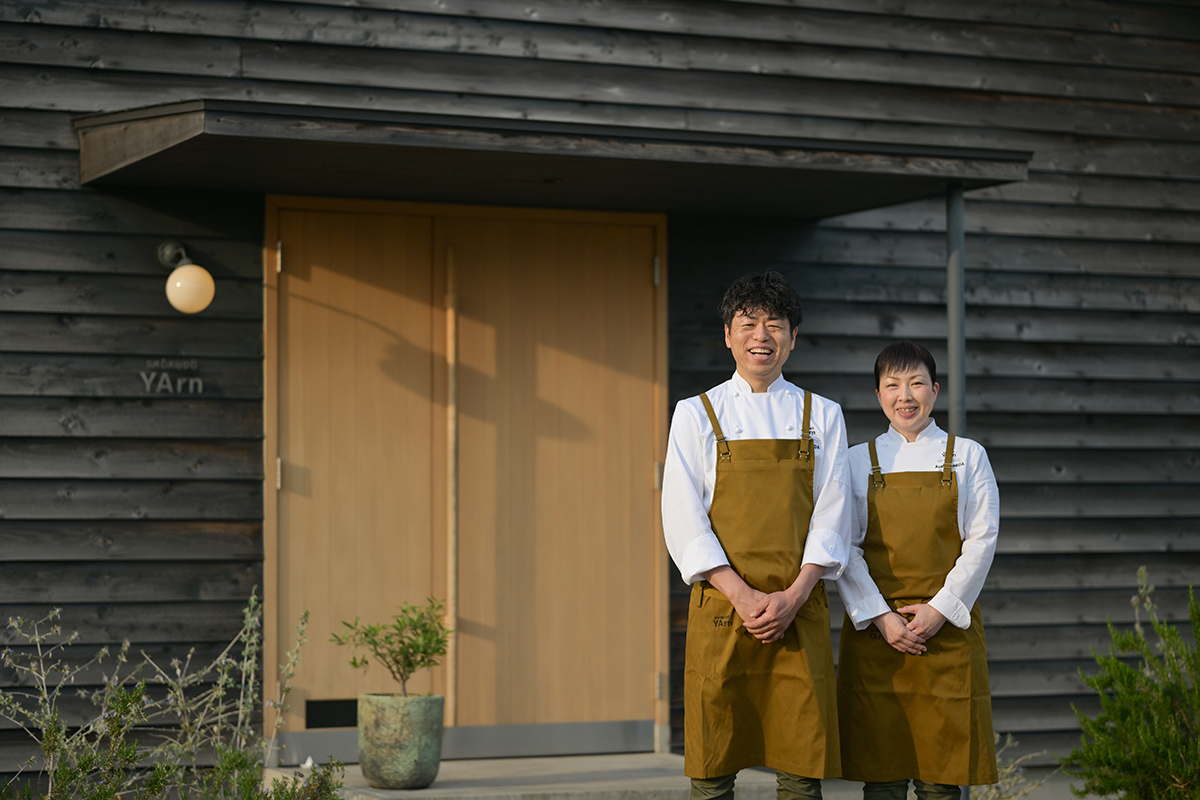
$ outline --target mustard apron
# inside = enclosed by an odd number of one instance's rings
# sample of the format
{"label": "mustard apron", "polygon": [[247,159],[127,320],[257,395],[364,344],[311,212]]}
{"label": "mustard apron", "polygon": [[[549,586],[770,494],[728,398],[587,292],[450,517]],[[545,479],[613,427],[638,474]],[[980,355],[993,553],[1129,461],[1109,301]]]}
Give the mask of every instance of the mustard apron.
{"label": "mustard apron", "polygon": [[[857,632],[847,615],[841,633],[837,690],[845,778],[878,783],[913,778],[941,784],[972,785],[996,783],[997,777],[984,632],[978,605],[971,610],[971,625],[965,631],[948,622],[926,643],[927,651],[923,656],[906,655],[894,649],[874,625]],[[916,603],[927,603],[941,589],[962,550],[958,521],[958,486],[952,467],[955,436],[950,435],[942,471],[881,473],[874,440],[869,443],[872,471],[868,494],[868,524],[863,547],[866,563],[877,587],[893,609]]]}
{"label": "mustard apron", "polygon": [[[685,775],[695,778],[719,778],[749,767],[764,766],[809,778],[838,777],[840,767],[828,604],[824,582],[819,580],[782,640],[765,645],[747,632],[731,603],[706,581],[693,583],[688,623],[685,664]],[[726,441],[707,396],[701,396],[716,436],[718,454],[710,521],[733,569],[751,586],[768,594],[790,587],[799,573],[813,509],[814,450],[810,430],[811,393],[805,392],[801,439]]]}

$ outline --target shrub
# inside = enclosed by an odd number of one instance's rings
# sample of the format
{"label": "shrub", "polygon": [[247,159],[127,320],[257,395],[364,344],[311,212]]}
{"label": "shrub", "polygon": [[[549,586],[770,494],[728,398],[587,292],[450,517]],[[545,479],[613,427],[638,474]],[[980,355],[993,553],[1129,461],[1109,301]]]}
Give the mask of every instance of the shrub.
{"label": "shrub", "polygon": [[[244,613],[242,630],[211,663],[192,665],[194,652],[164,668],[145,655],[131,666],[128,642],[119,649],[100,689],[75,692],[92,700],[97,710],[93,717],[73,729],[64,724],[60,704],[65,691],[111,655],[106,647],[84,663],[72,666],[62,653],[78,639],[77,632],[63,636],[57,608],[40,620],[9,619],[10,635],[23,650],[4,649],[0,661],[15,674],[18,687],[0,690],[0,717],[10,720],[36,741],[42,756],[23,765],[21,773],[0,789],[0,797],[34,799],[34,787],[24,774],[35,767],[40,772],[39,795],[47,800],[114,800],[118,797],[152,800],[170,795],[189,800],[335,800],[343,768],[336,762],[263,787],[264,770],[273,757],[277,730],[264,737],[255,722],[259,701],[258,656],[261,650],[261,604],[253,594]],[[281,668],[279,693],[268,704],[282,710],[300,659],[308,614],[298,624],[296,641]],[[162,687],[151,694],[147,687]]]}
{"label": "shrub", "polygon": [[[1094,654],[1100,672],[1090,676],[1080,670],[1081,679],[1099,694],[1102,711],[1093,720],[1075,708],[1082,730],[1081,744],[1062,760],[1069,773],[1084,779],[1083,789],[1072,789],[1076,795],[1118,796],[1124,800],[1183,800],[1200,796],[1200,652],[1185,640],[1179,629],[1159,619],[1144,567],[1138,570],[1138,593],[1132,599],[1136,620],[1134,630],[1120,631],[1109,621],[1112,644],[1108,655]],[[1200,608],[1190,586],[1188,610],[1193,640],[1200,631]],[[1155,641],[1150,640],[1142,623],[1142,612],[1147,613]]]}

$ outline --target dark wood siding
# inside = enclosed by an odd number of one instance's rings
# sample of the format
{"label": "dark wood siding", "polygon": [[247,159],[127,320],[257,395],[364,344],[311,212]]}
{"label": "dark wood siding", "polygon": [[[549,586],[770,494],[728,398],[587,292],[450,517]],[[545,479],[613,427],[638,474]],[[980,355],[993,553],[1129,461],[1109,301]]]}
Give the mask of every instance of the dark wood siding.
{"label": "dark wood siding", "polygon": [[[688,0],[379,2],[187,0],[168,3],[64,0],[0,6],[0,534],[6,578],[0,612],[29,615],[57,603],[90,643],[121,641],[164,647],[231,636],[241,603],[261,572],[261,198],[184,192],[97,192],[79,188],[74,116],[202,97],[862,142],[1024,149],[1034,152],[1029,182],[970,193],[967,199],[968,434],[987,444],[1001,483],[1003,520],[998,559],[982,601],[989,624],[997,723],[1032,748],[1068,749],[1076,727],[1068,703],[1087,701],[1074,674],[1106,640],[1104,618],[1127,621],[1136,567],[1147,564],[1165,609],[1178,614],[1185,585],[1200,576],[1198,483],[1200,295],[1200,14],[1193,4],[1112,0],[1003,0],[985,4],[935,0]],[[783,219],[671,219],[672,393],[676,399],[721,381],[731,369],[712,308],[728,280],[750,269],[779,268],[801,285],[807,314],[790,377],[843,403],[854,441],[871,436],[884,424],[871,396],[870,365],[880,345],[898,337],[916,338],[944,356],[944,210],[932,200],[855,214],[804,227]],[[154,247],[175,237],[218,278],[212,309],[190,319],[166,308]],[[141,374],[162,359],[194,359],[205,390],[191,395],[149,391]]]}
{"label": "dark wood siding", "polygon": [[[35,188],[6,186],[0,210],[0,449],[0,614],[37,619],[53,606],[63,608],[64,628],[80,632],[79,652],[127,640],[165,664],[196,646],[198,657],[209,657],[241,627],[241,607],[262,576],[262,466],[261,199],[257,197],[193,197],[146,193],[105,197],[53,179]],[[167,271],[156,263],[156,244],[169,237],[185,240],[190,255],[209,268],[217,280],[217,302],[196,318],[176,313],[164,302]],[[10,769],[28,749],[27,737],[5,727],[0,733],[3,769]],[[86,704],[66,709],[71,720],[86,712]]]}

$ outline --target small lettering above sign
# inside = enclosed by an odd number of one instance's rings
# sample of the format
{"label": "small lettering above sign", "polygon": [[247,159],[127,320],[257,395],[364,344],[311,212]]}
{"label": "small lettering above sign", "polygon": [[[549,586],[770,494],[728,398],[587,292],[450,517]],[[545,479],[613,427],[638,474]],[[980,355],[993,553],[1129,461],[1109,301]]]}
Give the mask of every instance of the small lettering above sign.
{"label": "small lettering above sign", "polygon": [[177,374],[179,370],[197,370],[200,364],[194,359],[182,359],[162,358],[160,359],[147,359],[146,364],[147,369],[139,372],[146,393],[163,394],[201,394],[204,390],[203,379],[197,376]]}

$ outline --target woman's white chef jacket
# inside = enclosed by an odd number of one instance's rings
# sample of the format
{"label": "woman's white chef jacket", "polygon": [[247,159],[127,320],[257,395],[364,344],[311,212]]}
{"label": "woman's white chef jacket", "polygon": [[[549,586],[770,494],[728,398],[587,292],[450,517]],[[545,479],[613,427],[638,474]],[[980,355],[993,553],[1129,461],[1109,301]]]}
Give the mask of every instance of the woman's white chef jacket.
{"label": "woman's white chef jacket", "polygon": [[[679,401],[672,420],[663,477],[662,506],[665,538],[669,550],[684,580],[689,584],[701,579],[702,573],[729,563],[721,544],[713,532],[708,516],[715,482],[716,436],[699,397]],[[848,560],[848,536],[850,521],[850,493],[846,463],[847,436],[841,406],[813,393],[811,402],[810,431],[814,441],[814,509],[801,564],[812,563],[828,568],[824,577],[832,580],[841,574]],[[706,392],[726,439],[800,439],[803,416],[803,391],[780,376],[764,393],[753,393],[748,383],[735,373],[732,379]]]}
{"label": "woman's white chef jacket", "polygon": [[[943,587],[929,603],[957,627],[965,629],[971,625],[970,612],[978,597],[993,559],[998,531],[999,499],[997,485],[985,449],[973,440],[956,436],[953,466],[958,484],[958,525],[963,541],[962,552],[947,577]],[[862,548],[868,522],[867,496],[871,470],[870,453],[866,442],[849,449],[849,461],[853,492],[850,560],[837,585],[855,629],[862,630],[870,624],[871,619],[890,610],[869,574]],[[892,426],[875,440],[881,472],[942,471],[948,435],[932,420],[911,444]]]}

